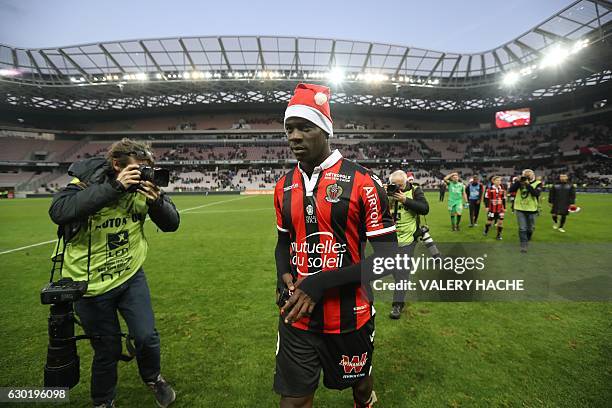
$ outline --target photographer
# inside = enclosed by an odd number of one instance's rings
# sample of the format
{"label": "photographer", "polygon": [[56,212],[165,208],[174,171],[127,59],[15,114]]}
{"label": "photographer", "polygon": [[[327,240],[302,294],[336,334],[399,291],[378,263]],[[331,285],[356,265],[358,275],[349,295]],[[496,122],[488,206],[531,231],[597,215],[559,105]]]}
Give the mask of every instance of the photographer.
{"label": "photographer", "polygon": [[542,187],[541,181],[537,180],[532,169],[524,169],[522,174],[509,188],[508,193],[515,193],[514,210],[517,216],[517,220],[519,228],[520,249],[522,253],[527,253],[528,243],[531,239],[535,226],[535,222],[539,207],[539,198]]}
{"label": "photographer", "polygon": [[147,145],[124,138],[109,148],[106,158],[93,158],[72,164],[68,172],[74,178],[67,187],[55,194],[49,212],[51,218],[59,227],[65,241],[63,274],[77,281],[88,281],[88,288],[83,298],[75,302],[75,309],[86,335],[90,336],[94,352],[91,381],[91,395],[95,407],[114,407],[117,378],[117,363],[121,356],[122,348],[117,311],[121,313],[135,342],[138,366],[141,378],[152,390],[159,406],[166,407],[175,400],[175,392],[160,374],[160,340],[155,325],[149,290],[142,266],[147,254],[148,244],[144,234],[144,224],[147,214],[160,230],[167,232],[176,231],[179,225],[179,215],[172,201],[152,181],[141,181],[141,166],[153,166],[153,157]]}
{"label": "photographer", "polygon": [[[389,179],[390,183],[387,188],[393,218],[396,224],[398,240],[400,251],[407,254],[412,257],[416,242],[414,236],[419,226],[419,216],[428,214],[429,210],[429,205],[422,190],[418,185],[408,182],[408,176],[403,170],[397,170],[390,175]],[[389,316],[393,319],[399,319],[405,304],[406,290],[395,290],[391,311]],[[398,269],[394,275],[396,283],[409,280],[409,271],[405,269]]]}

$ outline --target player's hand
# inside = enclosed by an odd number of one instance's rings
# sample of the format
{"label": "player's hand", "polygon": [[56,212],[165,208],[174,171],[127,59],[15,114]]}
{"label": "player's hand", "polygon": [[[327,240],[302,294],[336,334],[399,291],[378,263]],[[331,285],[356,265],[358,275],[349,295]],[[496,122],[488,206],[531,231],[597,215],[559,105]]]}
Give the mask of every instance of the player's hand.
{"label": "player's hand", "polygon": [[295,289],[295,285],[293,280],[293,276],[289,273],[284,273],[281,277],[285,285],[290,291],[294,291]]}
{"label": "player's hand", "polygon": [[[281,277],[282,280],[286,287],[292,292],[296,289],[294,284],[292,275],[289,273],[284,273]],[[279,290],[277,290],[276,293],[276,303],[278,304],[279,299],[281,294]]]}
{"label": "player's hand", "polygon": [[301,319],[306,316],[310,316],[316,304],[307,294],[298,288],[296,288],[293,294],[281,309],[281,314],[284,314],[289,311],[284,320],[286,324],[291,324]]}
{"label": "player's hand", "polygon": [[140,184],[140,173],[138,164],[132,164],[127,166],[123,169],[121,171],[117,176],[117,180],[123,187],[126,191],[131,185]]}
{"label": "player's hand", "polygon": [[157,201],[160,197],[161,193],[160,188],[149,181],[144,181],[146,182],[142,182],[140,187],[137,192],[144,195],[149,203],[153,203]]}
{"label": "player's hand", "polygon": [[393,193],[392,198],[403,204],[405,204],[406,200],[406,196],[402,193],[398,191],[398,192]]}

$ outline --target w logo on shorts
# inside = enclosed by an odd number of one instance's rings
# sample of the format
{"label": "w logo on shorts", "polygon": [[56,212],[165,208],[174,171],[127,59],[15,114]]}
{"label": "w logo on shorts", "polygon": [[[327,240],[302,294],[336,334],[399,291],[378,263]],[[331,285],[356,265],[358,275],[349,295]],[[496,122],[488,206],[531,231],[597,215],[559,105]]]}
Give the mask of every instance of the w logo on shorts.
{"label": "w logo on shorts", "polygon": [[345,374],[350,374],[353,370],[356,374],[360,373],[367,362],[367,352],[361,355],[361,359],[359,356],[354,356],[350,357],[342,354],[342,359],[339,365],[343,366]]}

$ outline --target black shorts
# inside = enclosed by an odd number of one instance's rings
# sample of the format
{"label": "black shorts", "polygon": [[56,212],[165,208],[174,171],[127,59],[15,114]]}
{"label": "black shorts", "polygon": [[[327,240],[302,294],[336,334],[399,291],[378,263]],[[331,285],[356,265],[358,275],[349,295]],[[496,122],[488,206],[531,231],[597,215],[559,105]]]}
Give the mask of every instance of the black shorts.
{"label": "black shorts", "polygon": [[292,327],[279,320],[279,325],[274,382],[274,390],[280,395],[290,397],[301,397],[314,393],[318,386],[321,370],[323,370],[325,387],[332,389],[344,389],[353,386],[371,373],[371,368],[374,346],[375,325],[373,316],[367,323],[358,330],[344,334],[324,334],[314,333]]}
{"label": "black shorts", "polygon": [[503,212],[493,212],[489,211],[487,215],[488,219],[495,222],[499,220],[499,221],[503,221],[504,219],[505,213]]}

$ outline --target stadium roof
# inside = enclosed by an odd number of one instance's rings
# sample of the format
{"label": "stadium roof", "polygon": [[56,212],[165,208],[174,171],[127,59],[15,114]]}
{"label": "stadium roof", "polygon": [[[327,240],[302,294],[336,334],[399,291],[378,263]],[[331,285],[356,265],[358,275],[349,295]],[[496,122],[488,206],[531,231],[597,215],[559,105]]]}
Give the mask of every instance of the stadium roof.
{"label": "stadium roof", "polygon": [[[200,83],[202,88],[211,87],[205,83],[222,83],[231,90],[241,83],[263,82],[312,81],[363,85],[392,84],[396,87],[447,89],[473,89],[498,84],[505,75],[529,75],[550,55],[563,48],[567,54],[576,53],[586,46],[601,42],[611,34],[612,7],[610,2],[601,0],[579,0],[522,35],[494,49],[479,53],[463,54],[430,50],[407,46],[332,39],[257,36],[189,37],[123,41],[40,49],[23,49],[0,45],[0,92],[12,89],[13,105],[19,92],[6,83],[47,87],[85,87],[91,89],[95,100],[103,94],[111,96],[106,88],[118,85],[121,92],[125,86],[147,82],[151,88],[154,83],[178,84],[174,87],[157,87],[165,93],[182,94],[185,90],[184,82],[193,91],[193,83]],[[597,70],[582,73],[583,77],[599,74]]]}

